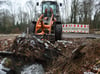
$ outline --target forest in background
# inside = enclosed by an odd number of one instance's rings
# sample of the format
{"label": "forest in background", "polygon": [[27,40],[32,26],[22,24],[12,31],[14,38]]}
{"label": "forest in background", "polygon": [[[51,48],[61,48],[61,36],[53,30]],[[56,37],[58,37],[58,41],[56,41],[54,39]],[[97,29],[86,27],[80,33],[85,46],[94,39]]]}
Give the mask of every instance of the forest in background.
{"label": "forest in background", "polygon": [[[36,6],[34,1],[30,0],[27,1],[25,5],[25,8],[26,6],[28,12],[26,12],[22,9],[24,8],[18,7],[17,12],[13,5],[13,3],[9,0],[6,1],[0,1],[0,33],[6,33],[4,34],[11,33],[20,33],[26,30],[26,26],[27,27],[31,25],[31,20],[32,22],[35,18],[36,13],[37,13],[35,9],[36,9]],[[98,0],[72,0],[71,5],[71,14],[69,18],[65,20],[61,21],[64,23],[82,24],[88,24],[90,25],[90,29],[100,30],[100,1]],[[66,11],[66,14],[67,14],[68,10],[67,12],[67,1],[65,0],[63,0],[63,4],[62,5],[66,8],[61,12]],[[8,8],[2,8],[2,6],[6,6]],[[64,15],[64,16],[68,17],[66,16],[68,15]]]}

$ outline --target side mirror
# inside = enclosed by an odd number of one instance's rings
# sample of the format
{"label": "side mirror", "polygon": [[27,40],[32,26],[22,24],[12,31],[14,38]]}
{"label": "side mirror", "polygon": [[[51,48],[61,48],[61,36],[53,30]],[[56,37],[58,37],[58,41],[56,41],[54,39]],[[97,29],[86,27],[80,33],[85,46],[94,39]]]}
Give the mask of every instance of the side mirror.
{"label": "side mirror", "polygon": [[39,6],[39,2],[37,2],[36,5]]}
{"label": "side mirror", "polygon": [[60,6],[62,6],[62,3],[60,3]]}

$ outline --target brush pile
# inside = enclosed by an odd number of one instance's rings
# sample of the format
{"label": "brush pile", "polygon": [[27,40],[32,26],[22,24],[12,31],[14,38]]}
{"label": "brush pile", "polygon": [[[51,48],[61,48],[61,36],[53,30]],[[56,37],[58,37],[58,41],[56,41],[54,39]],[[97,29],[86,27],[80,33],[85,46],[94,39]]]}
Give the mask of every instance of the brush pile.
{"label": "brush pile", "polygon": [[0,40],[0,51],[9,50],[9,49],[12,45],[13,41],[12,39],[3,39],[5,40]]}
{"label": "brush pile", "polygon": [[14,41],[13,46],[12,44],[11,51],[12,51],[17,55],[23,56],[27,58],[30,58],[32,60],[36,60],[34,59],[38,60],[47,61],[48,60],[52,60],[56,58],[57,58],[60,53],[59,49],[50,42],[51,41],[46,40],[42,40],[38,38],[35,36],[32,36],[28,37],[17,37]]}
{"label": "brush pile", "polygon": [[[57,42],[58,44],[62,49],[62,54],[66,56],[66,58],[62,56],[59,56],[58,59],[53,61],[51,66],[48,66],[48,72],[45,74],[85,74],[89,73],[92,74],[90,73],[94,74],[100,72],[100,39],[67,39],[65,40],[70,42],[69,43],[65,43],[64,41],[61,43]],[[80,50],[81,47],[84,46],[85,43],[87,45],[82,49]],[[79,49],[79,52],[75,51],[78,49]]]}
{"label": "brush pile", "polygon": [[[35,36],[26,36],[22,37],[16,37],[16,38],[13,43],[8,43],[11,44],[7,49],[9,48],[10,49],[6,51],[11,51],[14,55],[18,56],[16,58],[24,57],[24,62],[29,61],[29,60],[33,62],[37,62],[43,64],[46,74],[83,74],[91,72],[92,73],[97,73],[99,71],[100,65],[100,39],[71,39],[59,40],[54,43],[54,44],[49,41],[45,39],[40,39]],[[2,49],[1,47],[0,49]],[[1,55],[1,51],[0,53]],[[21,61],[20,59],[19,61]]]}

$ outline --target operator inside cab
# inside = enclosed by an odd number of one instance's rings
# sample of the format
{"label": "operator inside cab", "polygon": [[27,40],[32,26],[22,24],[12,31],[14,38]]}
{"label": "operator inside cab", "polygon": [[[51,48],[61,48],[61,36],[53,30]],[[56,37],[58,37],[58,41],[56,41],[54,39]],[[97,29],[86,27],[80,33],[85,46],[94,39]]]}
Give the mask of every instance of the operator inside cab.
{"label": "operator inside cab", "polygon": [[42,13],[43,13],[45,17],[51,17],[53,13],[54,17],[55,16],[57,11],[57,4],[55,2],[51,2],[47,1],[49,2],[43,2],[42,5]]}
{"label": "operator inside cab", "polygon": [[45,8],[45,11],[44,16],[49,16],[50,17],[53,13],[53,11],[51,7],[47,8]]}

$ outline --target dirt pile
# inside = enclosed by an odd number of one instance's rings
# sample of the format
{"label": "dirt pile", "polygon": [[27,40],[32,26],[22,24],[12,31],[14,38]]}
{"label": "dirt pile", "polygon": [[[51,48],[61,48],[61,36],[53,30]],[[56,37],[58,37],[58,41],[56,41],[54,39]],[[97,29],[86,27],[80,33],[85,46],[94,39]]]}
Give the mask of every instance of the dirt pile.
{"label": "dirt pile", "polygon": [[[39,39],[34,36],[32,37],[27,38],[23,37],[19,37],[14,40],[13,45],[11,41],[10,43],[9,41],[7,49],[5,47],[7,46],[1,47],[3,43],[1,43],[3,41],[0,41],[1,45],[0,48],[1,51],[4,50],[10,51],[14,53],[12,54],[16,54],[16,56],[21,57],[23,57],[24,62],[26,61],[28,62],[29,60],[33,62],[35,62],[42,63],[44,66],[46,73],[47,74],[84,74],[84,72],[90,72],[97,73],[98,69],[99,71],[100,66],[99,62],[100,58],[100,39],[84,39],[86,38],[82,39],[67,39],[59,41],[58,41],[53,44],[49,41],[47,40],[43,40]],[[19,61],[20,63],[20,60]]]}
{"label": "dirt pile", "polygon": [[[47,74],[51,74],[49,73],[56,74],[62,74],[60,73],[65,74],[85,74],[83,73],[88,72],[97,73],[100,67],[100,62],[98,62],[100,59],[100,39],[65,39],[68,41],[72,41],[72,43],[70,43],[64,44],[63,41],[61,45],[61,43],[58,43],[59,45],[62,49],[62,52],[64,56],[65,54],[66,58],[62,56],[58,56],[60,57],[58,59],[53,61],[51,66],[48,67],[48,71]],[[72,51],[80,46],[83,42],[84,43],[87,45],[79,52],[82,54],[78,54],[79,57],[73,59],[72,55],[73,57]],[[79,55],[83,54],[82,55],[82,56]]]}

